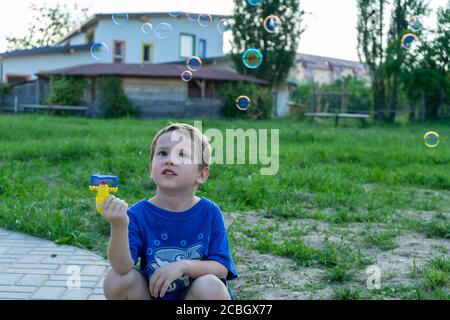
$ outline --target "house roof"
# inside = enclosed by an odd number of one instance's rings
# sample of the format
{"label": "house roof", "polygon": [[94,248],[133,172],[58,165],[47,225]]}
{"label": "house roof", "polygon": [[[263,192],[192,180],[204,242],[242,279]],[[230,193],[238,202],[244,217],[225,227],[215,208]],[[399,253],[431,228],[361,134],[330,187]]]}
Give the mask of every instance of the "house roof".
{"label": "house roof", "polygon": [[[110,19],[114,13],[99,13],[101,14],[96,14],[87,19],[83,24],[73,31],[57,41],[56,45],[60,44],[73,36],[83,32],[87,29],[92,25],[97,23],[101,19],[107,18]],[[142,12],[140,13],[128,13],[128,18],[136,18],[147,22],[148,18],[152,18],[164,16],[170,19],[175,19],[179,17],[173,17],[169,16],[169,12]],[[194,15],[206,14],[204,13],[196,13],[176,11],[181,16]],[[214,19],[215,17],[222,18],[229,18],[229,15],[225,15],[210,14]]]}
{"label": "house roof", "polygon": [[[182,72],[187,70],[186,65],[172,64],[128,64],[106,63],[99,63],[95,64],[87,64],[49,71],[41,72],[36,75],[44,77],[55,75],[77,76],[96,77],[96,76],[109,75],[136,77],[161,78],[180,78]],[[222,70],[206,66],[203,66],[199,71],[193,72],[193,78],[198,79],[216,81],[241,81],[264,85],[271,85],[268,81],[258,79],[254,77],[242,75],[238,73],[226,70]]]}
{"label": "house roof", "polygon": [[61,46],[47,46],[29,49],[23,50],[17,50],[9,52],[0,53],[0,57],[4,58],[5,57],[9,57],[23,55],[40,54],[55,53],[59,53],[79,51],[86,51],[90,50],[91,44],[82,44],[84,45]]}
{"label": "house roof", "polygon": [[313,68],[329,70],[331,68],[337,67],[341,67],[357,69],[364,69],[364,65],[359,62],[333,58],[313,55],[300,53],[297,53],[296,60],[297,63],[302,63],[306,66],[309,66]]}

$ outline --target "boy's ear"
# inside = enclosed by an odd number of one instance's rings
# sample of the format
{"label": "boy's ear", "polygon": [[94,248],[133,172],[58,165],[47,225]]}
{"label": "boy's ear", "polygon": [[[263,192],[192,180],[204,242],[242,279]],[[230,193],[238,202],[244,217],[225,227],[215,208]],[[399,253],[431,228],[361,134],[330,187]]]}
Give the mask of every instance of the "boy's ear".
{"label": "boy's ear", "polygon": [[208,178],[209,174],[209,167],[205,167],[201,170],[200,170],[199,174],[196,180],[196,181],[198,184],[202,184],[205,183]]}

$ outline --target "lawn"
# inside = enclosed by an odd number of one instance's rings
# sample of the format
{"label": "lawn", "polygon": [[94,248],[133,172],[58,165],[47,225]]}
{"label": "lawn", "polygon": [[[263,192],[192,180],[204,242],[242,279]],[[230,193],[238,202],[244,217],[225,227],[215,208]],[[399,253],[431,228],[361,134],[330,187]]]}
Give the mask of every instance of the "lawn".
{"label": "lawn", "polygon": [[[212,165],[208,181],[197,194],[214,200],[221,208],[226,219],[232,251],[241,279],[233,284],[238,299],[258,298],[323,299],[445,299],[449,298],[450,190],[450,125],[444,123],[383,125],[372,123],[362,129],[357,122],[346,120],[336,129],[332,121],[302,122],[291,120],[277,120],[256,122],[229,120],[205,120],[202,129],[279,129],[280,144],[279,172],[271,176],[260,175],[261,165]],[[88,190],[90,175],[96,173],[117,175],[119,179],[119,196],[131,204],[153,195],[156,186],[149,178],[149,148],[154,134],[169,121],[125,119],[114,120],[28,115],[0,115],[0,227],[19,231],[53,240],[58,243],[80,246],[105,256],[110,226],[95,213],[95,194]],[[382,266],[381,289],[371,290],[366,289],[366,267],[374,264]],[[435,148],[425,147],[423,134],[431,130],[440,133],[440,144]],[[192,124],[194,120],[179,120]]]}

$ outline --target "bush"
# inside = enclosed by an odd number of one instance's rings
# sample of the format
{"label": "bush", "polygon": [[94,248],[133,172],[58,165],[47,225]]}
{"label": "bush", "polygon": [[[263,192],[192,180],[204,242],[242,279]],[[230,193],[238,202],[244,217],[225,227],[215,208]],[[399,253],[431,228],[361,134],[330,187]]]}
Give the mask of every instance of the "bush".
{"label": "bush", "polygon": [[50,79],[50,89],[49,96],[47,100],[47,104],[54,104],[68,106],[79,106],[85,90],[87,86],[87,82],[84,78],[68,76],[52,76]]}
{"label": "bush", "polygon": [[111,76],[99,78],[99,84],[101,99],[101,107],[104,114],[107,117],[115,118],[125,116],[131,116],[136,114],[136,111],[132,103],[125,94],[122,88],[121,81],[118,77]]}
{"label": "bush", "polygon": [[0,107],[3,106],[3,96],[9,92],[10,88],[8,84],[1,82],[0,83]]}
{"label": "bush", "polygon": [[[233,83],[227,83],[222,85],[218,88],[220,95],[224,98],[225,102],[223,113],[226,117],[232,118],[253,119],[270,119],[272,115],[272,96],[269,88],[265,88],[257,85],[241,82],[237,82]],[[248,96],[251,100],[251,105],[247,111],[239,110],[236,106],[236,99],[242,95]]]}

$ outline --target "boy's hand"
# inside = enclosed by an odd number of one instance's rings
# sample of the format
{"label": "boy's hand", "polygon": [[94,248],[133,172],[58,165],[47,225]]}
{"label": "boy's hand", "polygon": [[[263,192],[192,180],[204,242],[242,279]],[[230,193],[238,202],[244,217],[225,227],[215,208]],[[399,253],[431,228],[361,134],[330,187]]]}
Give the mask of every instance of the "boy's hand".
{"label": "boy's hand", "polygon": [[117,228],[121,228],[128,227],[129,219],[127,214],[128,204],[124,201],[112,195],[110,195],[103,203],[102,213],[102,217],[110,223],[111,227]]}
{"label": "boy's hand", "polygon": [[158,297],[158,295],[162,298],[165,294],[172,282],[176,280],[185,274],[186,267],[183,260],[178,260],[167,265],[163,267],[157,268],[154,272],[149,282],[149,291],[152,297]]}

